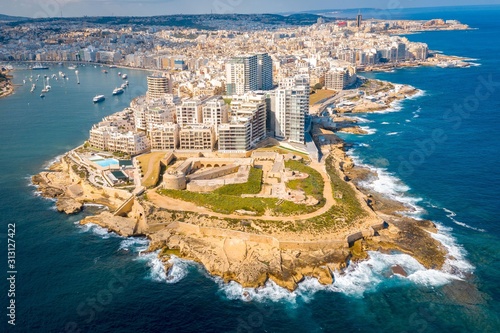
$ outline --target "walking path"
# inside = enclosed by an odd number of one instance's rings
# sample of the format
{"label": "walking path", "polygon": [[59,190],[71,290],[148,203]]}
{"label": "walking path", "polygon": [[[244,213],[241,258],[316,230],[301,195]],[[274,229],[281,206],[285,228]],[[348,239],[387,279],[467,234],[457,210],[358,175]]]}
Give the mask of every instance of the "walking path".
{"label": "walking path", "polygon": [[326,171],[324,163],[314,162],[314,161],[309,165],[320,173],[324,181],[325,186],[324,187],[323,195],[326,201],[323,207],[314,212],[302,215],[284,216],[252,216],[232,214],[223,214],[214,212],[206,207],[198,206],[197,204],[176,199],[158,194],[155,190],[147,191],[148,200],[158,207],[170,210],[189,212],[193,212],[219,218],[228,218],[253,220],[276,221],[289,221],[309,219],[322,215],[331,209],[336,203],[333,197],[333,192],[329,176]]}

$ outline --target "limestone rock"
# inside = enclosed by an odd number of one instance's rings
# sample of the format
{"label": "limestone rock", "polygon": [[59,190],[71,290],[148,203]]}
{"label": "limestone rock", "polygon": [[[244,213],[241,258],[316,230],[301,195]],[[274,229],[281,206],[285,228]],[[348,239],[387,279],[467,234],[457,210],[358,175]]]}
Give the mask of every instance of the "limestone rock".
{"label": "limestone rock", "polygon": [[69,198],[59,198],[59,199],[56,204],[56,207],[59,212],[63,212],[69,215],[78,213],[82,210],[83,206],[83,204],[73,199]]}

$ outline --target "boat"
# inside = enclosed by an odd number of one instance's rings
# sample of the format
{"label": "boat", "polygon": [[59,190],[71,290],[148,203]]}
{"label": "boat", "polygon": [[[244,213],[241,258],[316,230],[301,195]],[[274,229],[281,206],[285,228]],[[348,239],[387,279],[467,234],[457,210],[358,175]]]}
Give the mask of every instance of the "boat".
{"label": "boat", "polygon": [[118,76],[121,76],[121,72],[118,72]]}
{"label": "boat", "polygon": [[103,73],[106,74],[109,72],[106,70],[102,70]]}
{"label": "boat", "polygon": [[45,98],[45,94],[41,93],[43,94],[40,94],[40,98]]}
{"label": "boat", "polygon": [[117,68],[117,66],[115,65],[109,65],[109,68]]}
{"label": "boat", "polygon": [[124,82],[121,86],[121,89],[126,89],[127,88],[127,84],[125,83]]}
{"label": "boat", "polygon": [[46,93],[50,91],[49,90],[45,88],[41,90],[42,93]]}
{"label": "boat", "polygon": [[122,79],[125,79],[123,80],[127,79],[128,75],[127,77],[127,74],[124,74],[122,75]]}
{"label": "boat", "polygon": [[124,93],[124,92],[123,88],[116,88],[114,89],[112,94],[115,95],[119,95]]}
{"label": "boat", "polygon": [[69,68],[68,69],[72,70],[76,69],[76,66],[72,65],[67,67]]}
{"label": "boat", "polygon": [[105,100],[105,96],[103,95],[97,95],[93,98],[93,102],[96,103],[103,102]]}
{"label": "boat", "polygon": [[44,66],[39,63],[35,64],[32,68],[32,70],[45,70],[50,68],[48,66]]}
{"label": "boat", "polygon": [[31,93],[35,91],[34,90],[36,89],[36,84],[33,84],[31,90],[30,91]]}

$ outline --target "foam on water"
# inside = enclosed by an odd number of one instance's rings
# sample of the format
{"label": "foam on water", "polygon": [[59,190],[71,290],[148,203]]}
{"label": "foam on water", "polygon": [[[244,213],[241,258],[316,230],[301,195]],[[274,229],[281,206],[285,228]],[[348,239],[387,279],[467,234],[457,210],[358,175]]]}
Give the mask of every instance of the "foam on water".
{"label": "foam on water", "polygon": [[446,208],[443,208],[443,210],[446,214],[447,217],[453,222],[458,225],[468,229],[474,230],[480,232],[486,232],[486,230],[473,227],[463,222],[459,221],[456,219],[454,218],[458,215],[456,213]]}
{"label": "foam on water", "polygon": [[214,278],[214,281],[218,284],[220,292],[227,298],[231,300],[252,301],[263,302],[267,301],[278,302],[283,301],[295,304],[298,295],[297,292],[291,292],[277,285],[277,284],[270,280],[266,282],[265,286],[258,288],[245,288],[233,281],[225,284],[221,278]]}
{"label": "foam on water", "polygon": [[189,266],[194,265],[194,263],[186,260],[183,260],[177,257],[172,255],[170,260],[168,261],[172,266],[168,272],[165,269],[165,267],[161,260],[158,257],[158,252],[154,252],[140,255],[137,260],[143,260],[147,262],[147,265],[150,269],[149,273],[147,278],[152,280],[156,282],[160,282],[164,283],[173,284],[177,283],[187,276],[189,272]]}
{"label": "foam on water", "polygon": [[406,193],[411,189],[398,178],[384,168],[379,168],[369,165],[363,163],[358,156],[354,155],[352,150],[348,154],[352,157],[355,164],[369,169],[377,174],[377,178],[373,180],[364,181],[359,184],[366,188],[368,188],[398,202],[403,204],[412,210],[409,214],[414,217],[423,213],[424,209],[417,204],[423,199],[411,197]]}
{"label": "foam on water", "polygon": [[427,91],[423,90],[418,89],[416,94],[415,92],[415,94],[411,96],[407,96],[407,99],[412,100],[422,97],[426,95],[426,92]]}
{"label": "foam on water", "polygon": [[43,164],[42,168],[46,170],[47,169],[48,169],[55,163],[60,162],[60,161],[64,155],[60,155],[48,161]]}
{"label": "foam on water", "polygon": [[77,221],[73,224],[76,224],[82,233],[85,233],[90,232],[102,238],[103,239],[108,239],[111,237],[122,237],[112,232],[109,232],[107,229],[100,226],[92,223],[87,223],[89,224],[81,225],[79,222],[81,221]]}
{"label": "foam on water", "polygon": [[376,133],[377,132],[376,130],[371,128],[367,126],[360,126],[360,130],[361,129],[367,132],[366,136],[367,135],[372,135]]}
{"label": "foam on water", "polygon": [[443,271],[459,278],[464,278],[466,274],[474,272],[474,266],[467,261],[466,256],[466,252],[463,247],[458,244],[454,238],[451,233],[452,229],[444,226],[440,224],[437,224],[439,232],[436,234],[431,234],[431,236],[442,244],[446,248],[447,252],[447,256]]}
{"label": "foam on water", "polygon": [[119,250],[124,250],[141,253],[145,251],[149,248],[149,244],[150,244],[149,240],[145,238],[129,238],[125,239],[120,243]]}
{"label": "foam on water", "polygon": [[356,120],[359,123],[373,123],[374,121],[364,118],[357,116],[355,117],[350,117],[348,118]]}
{"label": "foam on water", "polygon": [[[315,294],[320,291],[327,292],[341,293],[356,298],[362,298],[366,293],[375,292],[381,285],[402,285],[410,283],[427,287],[436,287],[444,285],[460,278],[445,271],[429,270],[408,254],[385,254],[378,252],[369,252],[369,259],[358,263],[353,263],[342,273],[334,272],[334,283],[330,285],[321,285],[317,279],[309,277],[304,279],[298,286],[297,290],[290,292],[280,287],[272,281],[268,281],[262,288],[245,288],[235,282],[225,283],[219,278],[213,278],[218,285],[222,294],[227,298],[233,300],[264,302],[268,301],[275,302],[285,302],[297,305],[298,298],[307,303],[313,299]],[[407,273],[407,277],[392,273],[393,266],[399,266]]]}

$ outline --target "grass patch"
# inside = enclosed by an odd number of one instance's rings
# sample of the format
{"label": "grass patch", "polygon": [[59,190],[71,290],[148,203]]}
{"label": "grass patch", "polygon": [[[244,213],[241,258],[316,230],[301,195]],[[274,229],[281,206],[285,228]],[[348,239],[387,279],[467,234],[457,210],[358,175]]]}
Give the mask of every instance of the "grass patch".
{"label": "grass patch", "polygon": [[250,171],[248,182],[241,184],[232,184],[224,186],[214,191],[213,193],[221,195],[241,196],[243,194],[256,194],[260,193],[262,187],[262,183],[263,171],[259,169],[255,168],[251,168]]}
{"label": "grass patch", "polygon": [[293,180],[287,183],[287,187],[293,190],[302,190],[307,196],[311,196],[321,201],[323,198],[324,181],[320,173],[312,168],[306,165],[301,162],[293,160],[285,161],[286,168],[310,175],[307,179]]}
{"label": "grass patch", "polygon": [[158,184],[160,175],[161,167],[160,163],[161,159],[165,156],[165,153],[155,152],[156,153],[145,154],[136,158],[139,162],[141,170],[142,178],[142,185],[147,188],[151,188],[156,186]]}
{"label": "grass patch", "polygon": [[306,220],[304,223],[308,225],[308,229],[317,230],[325,230],[332,231],[349,226],[362,217],[366,216],[366,212],[362,207],[353,188],[341,178],[333,164],[333,159],[331,156],[326,159],[326,169],[331,179],[333,194],[338,193],[342,193],[342,198],[336,198],[337,204],[324,214],[320,216]]}
{"label": "grass patch", "polygon": [[163,189],[158,191],[159,194],[185,201],[194,203],[207,208],[215,212],[223,214],[232,214],[239,210],[242,210],[254,212],[258,215],[263,215],[268,209],[273,211],[278,216],[286,216],[311,213],[317,210],[321,206],[312,206],[300,205],[285,201],[281,205],[277,205],[279,199],[263,198],[244,198],[237,196],[227,195],[223,195],[215,193],[199,193],[186,191],[172,190],[167,190]]}
{"label": "grass patch", "polygon": [[313,105],[323,100],[331,97],[337,94],[337,92],[330,90],[317,90],[316,93],[310,95],[310,105]]}

